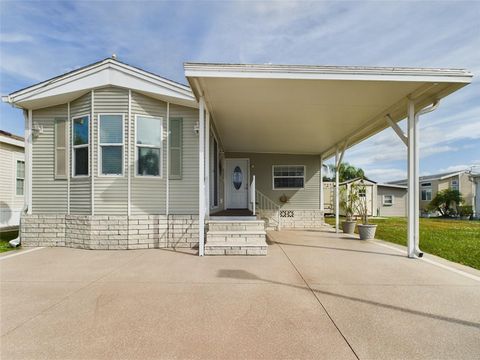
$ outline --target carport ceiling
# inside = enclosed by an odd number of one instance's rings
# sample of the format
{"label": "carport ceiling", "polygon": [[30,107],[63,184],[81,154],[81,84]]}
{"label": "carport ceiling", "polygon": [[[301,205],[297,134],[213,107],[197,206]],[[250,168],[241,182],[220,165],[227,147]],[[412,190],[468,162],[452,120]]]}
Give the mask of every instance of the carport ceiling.
{"label": "carport ceiling", "polygon": [[336,145],[340,145],[348,138],[349,147],[386,128],[385,116],[389,113],[396,122],[406,117],[407,96],[414,98],[418,108],[426,106],[470,83],[472,75],[464,70],[441,69],[369,68],[301,66],[255,65],[207,64],[186,63],[185,68],[186,76],[198,100],[202,95],[226,151],[233,152],[289,153],[296,154],[323,154],[330,157],[334,152]]}

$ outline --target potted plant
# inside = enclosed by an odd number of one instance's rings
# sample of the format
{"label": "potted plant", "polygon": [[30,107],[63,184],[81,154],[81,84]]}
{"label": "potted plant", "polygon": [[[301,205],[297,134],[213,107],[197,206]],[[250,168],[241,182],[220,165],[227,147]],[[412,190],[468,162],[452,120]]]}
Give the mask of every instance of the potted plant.
{"label": "potted plant", "polygon": [[358,230],[361,241],[362,240],[374,239],[377,225],[373,224],[369,224],[368,219],[368,203],[366,194],[367,194],[366,187],[362,180],[358,190],[359,196],[357,204],[357,211],[361,218],[362,224],[358,224]]}
{"label": "potted plant", "polygon": [[347,186],[341,190],[340,197],[340,205],[345,212],[345,221],[342,221],[342,226],[343,232],[349,234],[353,234],[355,229],[356,223],[356,219],[354,219],[355,211],[357,206],[358,198],[358,184],[352,183],[349,189],[347,184]]}

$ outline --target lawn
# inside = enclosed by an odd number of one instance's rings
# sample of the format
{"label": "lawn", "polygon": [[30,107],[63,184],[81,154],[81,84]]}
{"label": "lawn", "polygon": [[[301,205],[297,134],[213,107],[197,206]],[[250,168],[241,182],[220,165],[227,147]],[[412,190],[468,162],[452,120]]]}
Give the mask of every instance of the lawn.
{"label": "lawn", "polygon": [[[480,269],[480,221],[468,221],[444,219],[420,218],[420,247],[424,252],[436,255],[446,259],[478,269]],[[376,238],[397,244],[406,245],[407,237],[407,222],[406,218],[385,218],[383,219],[370,219],[370,222],[378,225],[376,234]],[[335,218],[326,218],[327,224],[335,225]]]}
{"label": "lawn", "polygon": [[18,236],[18,232],[17,230],[15,231],[0,232],[0,253],[12,250],[16,249],[11,247],[10,246],[8,242],[13,239],[14,239]]}

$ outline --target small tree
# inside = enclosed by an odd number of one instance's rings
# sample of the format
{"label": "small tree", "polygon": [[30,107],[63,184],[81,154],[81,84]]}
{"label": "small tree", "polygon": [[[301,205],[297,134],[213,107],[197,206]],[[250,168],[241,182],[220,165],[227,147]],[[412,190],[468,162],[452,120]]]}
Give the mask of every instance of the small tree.
{"label": "small tree", "polygon": [[367,198],[367,188],[363,180],[361,180],[361,181],[357,188],[358,195],[358,199],[356,207],[357,209],[358,214],[360,215],[363,226],[368,224],[368,212],[369,208]]}
{"label": "small tree", "polygon": [[348,221],[352,221],[354,216],[357,209],[357,204],[359,200],[359,194],[358,189],[359,185],[353,182],[348,189],[348,185],[344,188],[341,189],[340,194],[340,206],[344,209],[347,222]]}
{"label": "small tree", "polygon": [[440,212],[441,216],[448,217],[456,214],[456,210],[457,206],[461,204],[464,200],[461,194],[458,190],[446,189],[445,190],[439,191],[436,195],[432,200],[428,206],[428,210],[436,211]]}

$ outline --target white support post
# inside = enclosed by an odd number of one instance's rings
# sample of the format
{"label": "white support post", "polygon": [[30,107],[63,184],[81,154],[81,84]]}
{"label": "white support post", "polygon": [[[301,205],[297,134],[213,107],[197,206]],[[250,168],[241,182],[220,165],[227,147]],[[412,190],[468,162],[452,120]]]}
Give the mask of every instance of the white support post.
{"label": "white support post", "polygon": [[408,182],[407,180],[408,188],[408,208],[407,213],[408,217],[407,238],[407,254],[410,259],[414,257],[416,224],[419,218],[415,218],[416,213],[415,206],[415,193],[418,192],[418,183],[415,174],[415,166],[416,158],[415,154],[416,150],[415,137],[415,105],[413,101],[409,99],[407,112],[408,112],[407,124],[408,154]]}
{"label": "white support post", "polygon": [[339,151],[338,146],[336,147],[335,160],[335,165],[336,163],[335,170],[335,229],[336,233],[339,233],[339,166],[340,162]]}
{"label": "white support post", "polygon": [[324,174],[323,169],[323,155],[321,155],[320,158],[320,199],[319,197],[320,205],[320,209],[323,213],[324,211],[324,189],[323,178]]}
{"label": "white support post", "polygon": [[206,111],[205,126],[205,216],[208,220],[210,213],[210,156],[210,115],[207,109]]}
{"label": "white support post", "polygon": [[201,96],[199,104],[199,256],[204,256],[205,238],[205,180],[205,104],[203,96]]}
{"label": "white support post", "polygon": [[132,123],[131,116],[131,104],[132,94],[129,88],[128,95],[128,109],[127,120],[128,124],[127,129],[128,129],[127,148],[127,164],[126,168],[127,174],[127,214],[130,218],[131,214],[131,174],[132,170],[131,163],[131,150],[132,152],[131,145],[132,138],[131,123]]}
{"label": "white support post", "polygon": [[67,135],[66,147],[67,151],[67,159],[66,164],[67,162],[67,214],[70,215],[71,201],[71,172],[70,168],[71,160],[71,154],[70,149],[72,148],[71,143],[71,117],[71,113],[70,102],[68,102],[67,105],[67,131],[66,129]]}
{"label": "white support post", "polygon": [[167,218],[169,215],[169,208],[170,188],[170,184],[169,180],[170,174],[170,104],[171,103],[167,102],[166,126],[166,198],[165,211]]}
{"label": "white support post", "polygon": [[95,137],[94,134],[95,124],[94,95],[94,90],[91,90],[91,108],[90,127],[89,132],[90,130],[90,139],[89,143],[90,155],[90,170],[91,192],[91,216],[95,215],[95,165],[94,161],[95,141],[94,142]]}

